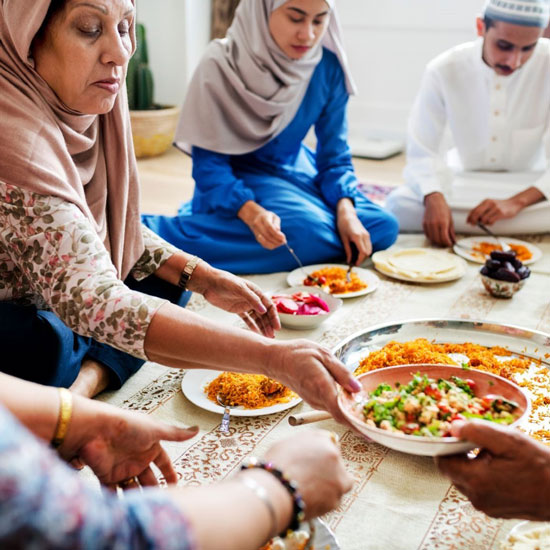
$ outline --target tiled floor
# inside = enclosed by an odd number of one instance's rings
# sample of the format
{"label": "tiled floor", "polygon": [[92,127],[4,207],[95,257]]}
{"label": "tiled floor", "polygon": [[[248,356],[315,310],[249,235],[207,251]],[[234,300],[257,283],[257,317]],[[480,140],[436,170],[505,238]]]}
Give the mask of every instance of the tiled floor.
{"label": "tiled floor", "polygon": [[[137,161],[141,180],[141,197],[142,209],[143,213],[168,214],[175,214],[180,203],[192,197],[194,183],[191,176],[191,162],[189,157],[175,149],[171,149],[163,156]],[[363,159],[354,159],[355,168],[359,179],[366,182],[376,182],[397,184],[401,182],[401,175],[405,160],[404,154],[382,161],[375,161]]]}

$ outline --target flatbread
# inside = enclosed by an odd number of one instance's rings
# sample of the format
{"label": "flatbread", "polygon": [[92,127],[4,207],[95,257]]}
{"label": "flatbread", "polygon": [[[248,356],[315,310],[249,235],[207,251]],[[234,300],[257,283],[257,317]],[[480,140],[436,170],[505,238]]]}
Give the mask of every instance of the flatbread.
{"label": "flatbread", "polygon": [[454,255],[444,252],[426,248],[411,248],[411,249],[377,252],[372,258],[376,268],[383,273],[398,278],[415,282],[443,282],[461,277],[465,271],[465,264],[461,259]]}

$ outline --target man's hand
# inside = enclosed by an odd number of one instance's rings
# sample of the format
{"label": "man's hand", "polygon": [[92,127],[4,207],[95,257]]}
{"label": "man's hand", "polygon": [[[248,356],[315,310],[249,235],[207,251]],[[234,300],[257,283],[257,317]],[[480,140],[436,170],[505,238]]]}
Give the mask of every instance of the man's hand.
{"label": "man's hand", "polygon": [[452,432],[454,436],[471,441],[482,449],[473,460],[465,455],[440,458],[436,459],[439,468],[472,503],[474,507],[493,517],[506,518],[517,518],[546,521],[550,520],[550,449],[540,444],[515,429],[503,427],[486,421],[476,420],[465,423],[453,422]]}
{"label": "man's hand", "polygon": [[372,245],[369,233],[365,228],[359,219],[352,201],[348,197],[340,200],[337,206],[337,226],[340,238],[343,244],[346,257],[346,262],[350,264],[352,255],[350,243],[354,243],[359,251],[358,257],[355,265],[360,265],[372,252]]}
{"label": "man's hand", "polygon": [[455,243],[456,239],[453,220],[450,208],[441,192],[436,192],[425,196],[424,201],[425,209],[423,221],[423,227],[426,237],[433,243],[441,246],[450,247]]}
{"label": "man's hand", "polygon": [[487,225],[492,225],[497,221],[503,219],[512,218],[516,216],[523,207],[518,199],[510,198],[508,199],[499,200],[493,199],[486,199],[469,212],[467,219],[467,224],[476,225],[480,222]]}
{"label": "man's hand", "polygon": [[256,239],[264,248],[271,250],[277,248],[286,243],[286,238],[280,228],[281,222],[279,216],[272,212],[265,209],[261,206],[253,201],[247,201],[241,208],[238,213],[238,217],[248,226]]}
{"label": "man's hand", "polygon": [[531,187],[509,198],[500,200],[488,198],[484,200],[469,212],[467,219],[468,223],[475,225],[480,222],[486,225],[491,225],[502,219],[507,219],[515,217],[521,210],[546,198],[543,194],[537,187]]}

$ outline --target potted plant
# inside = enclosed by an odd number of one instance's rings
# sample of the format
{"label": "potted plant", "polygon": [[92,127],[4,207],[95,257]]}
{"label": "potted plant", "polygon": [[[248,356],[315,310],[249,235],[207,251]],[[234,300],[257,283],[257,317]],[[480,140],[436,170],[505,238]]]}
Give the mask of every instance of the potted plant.
{"label": "potted plant", "polygon": [[145,27],[139,22],[136,27],[136,50],[129,63],[126,81],[127,85],[132,131],[134,145],[136,157],[147,157],[163,154],[172,144],[177,123],[179,111],[177,107],[154,104],[154,86],[152,72],[148,65],[148,52]]}

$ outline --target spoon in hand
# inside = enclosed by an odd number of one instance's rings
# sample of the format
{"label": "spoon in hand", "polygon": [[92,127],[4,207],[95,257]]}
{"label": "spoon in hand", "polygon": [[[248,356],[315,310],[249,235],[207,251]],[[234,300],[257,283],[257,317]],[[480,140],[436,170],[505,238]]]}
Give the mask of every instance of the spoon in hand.
{"label": "spoon in hand", "polygon": [[477,224],[479,228],[483,230],[485,233],[494,238],[501,247],[504,252],[511,250],[511,247],[505,242],[493,233],[487,226],[480,222],[477,223]]}

